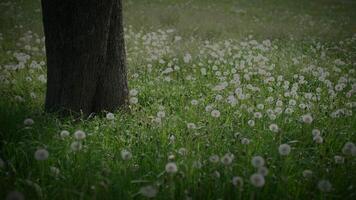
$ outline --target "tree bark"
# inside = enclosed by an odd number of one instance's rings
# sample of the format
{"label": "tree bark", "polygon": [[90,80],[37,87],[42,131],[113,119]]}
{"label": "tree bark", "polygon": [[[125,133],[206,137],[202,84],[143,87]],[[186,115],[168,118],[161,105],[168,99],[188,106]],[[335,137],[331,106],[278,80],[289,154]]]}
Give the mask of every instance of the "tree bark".
{"label": "tree bark", "polygon": [[86,115],[104,110],[109,111],[113,111],[119,107],[124,106],[127,102],[128,91],[126,70],[124,36],[122,17],[122,0],[42,0],[42,6],[45,40],[47,63],[47,86],[45,106],[45,110],[49,112],[59,112],[63,113],[80,112]]}

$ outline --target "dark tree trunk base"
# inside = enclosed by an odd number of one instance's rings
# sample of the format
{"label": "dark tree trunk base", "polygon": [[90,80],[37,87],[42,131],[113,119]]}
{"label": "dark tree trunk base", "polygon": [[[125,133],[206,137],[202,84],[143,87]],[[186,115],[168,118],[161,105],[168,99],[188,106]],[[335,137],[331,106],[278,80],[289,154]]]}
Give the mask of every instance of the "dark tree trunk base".
{"label": "dark tree trunk base", "polygon": [[51,112],[59,112],[63,113],[74,112],[82,113],[85,115],[95,112],[105,111],[113,111],[119,107],[124,106],[127,102],[128,91],[125,58],[125,50],[122,17],[122,0],[42,0],[44,30],[46,39],[47,73],[48,80],[45,107],[46,111]]}

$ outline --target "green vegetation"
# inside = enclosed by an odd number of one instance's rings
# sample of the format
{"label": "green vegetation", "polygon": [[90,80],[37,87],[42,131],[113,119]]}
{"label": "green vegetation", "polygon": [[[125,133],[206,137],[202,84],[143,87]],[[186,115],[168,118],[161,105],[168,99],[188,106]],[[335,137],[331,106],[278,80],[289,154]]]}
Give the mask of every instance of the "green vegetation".
{"label": "green vegetation", "polygon": [[17,0],[0,3],[0,199],[22,195],[27,199],[143,199],[151,196],[160,199],[354,199],[356,195],[356,145],[356,97],[356,34],[356,2],[345,0],[294,1],[278,0],[220,0],[129,0],[124,2],[130,95],[130,112],[105,113],[87,118],[60,118],[53,114],[44,114],[43,105],[45,92],[46,70],[40,7],[40,0]]}

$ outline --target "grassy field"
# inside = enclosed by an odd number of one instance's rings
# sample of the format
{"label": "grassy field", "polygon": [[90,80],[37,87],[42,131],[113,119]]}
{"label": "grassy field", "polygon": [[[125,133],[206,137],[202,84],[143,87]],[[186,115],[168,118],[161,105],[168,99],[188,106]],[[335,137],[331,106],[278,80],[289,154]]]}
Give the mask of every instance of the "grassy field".
{"label": "grassy field", "polygon": [[356,199],[356,193],[356,96],[356,2],[351,0],[321,0],[315,1],[263,0],[124,0],[125,39],[127,48],[130,95],[130,111],[110,113],[86,118],[61,118],[43,112],[46,81],[46,69],[40,5],[40,0],[0,1],[0,199],[144,199],[148,198],[165,199]]}

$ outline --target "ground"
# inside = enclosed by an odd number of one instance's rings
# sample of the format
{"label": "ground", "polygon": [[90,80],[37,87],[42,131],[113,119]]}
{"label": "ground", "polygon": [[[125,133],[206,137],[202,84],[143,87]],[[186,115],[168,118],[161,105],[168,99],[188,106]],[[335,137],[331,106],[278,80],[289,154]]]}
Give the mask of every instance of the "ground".
{"label": "ground", "polygon": [[53,114],[46,114],[43,108],[46,84],[46,68],[40,4],[39,0],[0,1],[0,178],[0,199],[11,199],[17,197],[28,199],[142,199],[146,198],[171,199],[356,199],[356,135],[356,48],[356,2],[349,0],[288,1],[284,0],[220,0],[132,0],[124,1],[124,14],[130,96],[130,110],[125,112],[105,113],[87,118],[66,117],[61,118]]}

